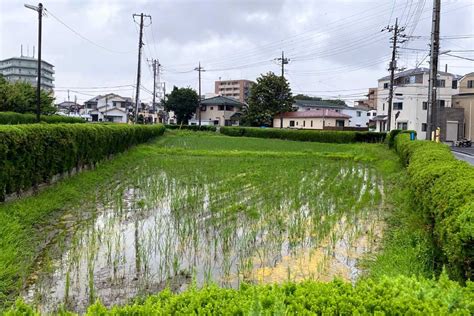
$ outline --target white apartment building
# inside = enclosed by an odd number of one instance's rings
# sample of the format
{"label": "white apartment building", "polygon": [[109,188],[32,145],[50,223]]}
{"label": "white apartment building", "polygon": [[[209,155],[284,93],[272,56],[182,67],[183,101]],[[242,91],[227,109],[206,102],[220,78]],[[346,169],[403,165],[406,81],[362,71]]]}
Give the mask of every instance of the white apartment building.
{"label": "white apartment building", "polygon": [[[377,97],[377,116],[372,120],[376,121],[376,131],[387,131],[392,129],[415,130],[419,139],[425,139],[427,126],[427,107],[429,76],[429,69],[425,68],[418,68],[408,70],[395,74],[395,81],[392,105],[391,122],[391,127],[387,127],[388,111],[388,98],[389,92],[390,76],[384,77],[378,80]],[[458,87],[457,83],[459,76],[450,73],[442,72],[438,72],[438,81],[437,94],[440,104],[440,108],[452,108],[452,96],[458,93]]]}
{"label": "white apartment building", "polygon": [[[37,76],[38,59],[32,57],[22,56],[20,57],[14,57],[3,60],[0,60],[0,72],[8,81],[12,82],[21,81],[29,83],[34,86],[36,86]],[[41,60],[41,89],[52,92],[54,87],[54,66],[44,60]]]}

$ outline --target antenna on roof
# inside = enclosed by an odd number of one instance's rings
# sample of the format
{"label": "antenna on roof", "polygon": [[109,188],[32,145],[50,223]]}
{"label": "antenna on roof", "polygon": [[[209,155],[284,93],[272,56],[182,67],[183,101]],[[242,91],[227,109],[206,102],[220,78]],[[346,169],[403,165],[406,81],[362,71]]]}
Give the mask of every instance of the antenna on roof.
{"label": "antenna on roof", "polygon": [[29,45],[27,45],[27,57],[29,57]]}
{"label": "antenna on roof", "polygon": [[33,46],[33,58],[35,58],[35,46]]}
{"label": "antenna on roof", "polygon": [[21,55],[19,56],[23,57],[23,46],[21,43]]}

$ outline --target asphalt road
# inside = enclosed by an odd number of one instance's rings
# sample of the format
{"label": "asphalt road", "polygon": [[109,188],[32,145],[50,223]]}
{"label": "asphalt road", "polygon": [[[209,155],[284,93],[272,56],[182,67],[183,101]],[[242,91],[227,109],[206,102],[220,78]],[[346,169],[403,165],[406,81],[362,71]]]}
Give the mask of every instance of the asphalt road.
{"label": "asphalt road", "polygon": [[472,165],[474,165],[474,147],[469,147],[471,148],[452,148],[453,153],[457,158],[458,159],[463,160],[468,162]]}

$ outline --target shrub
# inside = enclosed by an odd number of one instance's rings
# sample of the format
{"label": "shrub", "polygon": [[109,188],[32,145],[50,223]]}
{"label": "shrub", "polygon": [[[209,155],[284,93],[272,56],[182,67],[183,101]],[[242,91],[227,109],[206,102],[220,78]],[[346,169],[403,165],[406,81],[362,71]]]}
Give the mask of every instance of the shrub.
{"label": "shrub", "polygon": [[[242,285],[239,290],[208,286],[198,290],[193,288],[179,294],[174,294],[167,290],[124,306],[117,306],[107,309],[99,301],[90,306],[85,315],[250,315],[370,315],[374,314],[379,315],[470,315],[474,312],[472,284],[464,288],[443,276],[439,281],[402,277],[396,278],[385,278],[380,281],[362,280],[355,285],[338,280],[327,283],[310,281],[298,283],[289,282],[281,285]],[[4,315],[33,315],[35,310],[20,300]]]}
{"label": "shrub", "polygon": [[372,143],[384,141],[386,133],[349,131],[332,131],[310,130],[296,130],[288,129],[266,128],[234,127],[220,127],[220,133],[231,136],[239,136],[263,138],[273,138],[289,140],[331,143],[342,143],[365,142]]}
{"label": "shrub", "polygon": [[123,151],[132,146],[146,141],[164,133],[164,127],[160,125],[149,126],[137,125],[73,124],[27,124],[29,125],[0,126],[0,200],[4,199],[5,195],[21,191],[42,183],[50,181],[54,175],[70,171],[76,167],[93,164],[109,156]]}
{"label": "shrub", "polygon": [[194,125],[174,125],[168,124],[164,126],[167,128],[165,129],[173,129],[171,130],[177,129],[181,129],[195,131],[205,131],[216,132],[217,128],[216,126],[208,125],[200,125],[202,126]]}
{"label": "shrub", "polygon": [[409,183],[415,199],[421,211],[426,214],[430,221],[435,244],[439,248],[441,255],[438,259],[441,264],[446,264],[450,275],[456,279],[463,280],[472,278],[474,266],[474,168],[467,163],[456,159],[446,145],[427,141],[410,141],[409,136],[401,134],[395,138],[395,148],[406,165],[409,177]]}
{"label": "shrub", "polygon": [[[5,124],[13,125],[22,124],[32,124],[37,122],[35,114],[24,114],[13,112],[0,112],[0,125]],[[74,117],[69,117],[57,115],[41,115],[40,118],[41,122],[52,124],[65,123],[85,123],[86,121],[80,118]]]}
{"label": "shrub", "polygon": [[398,134],[403,133],[401,134],[407,133],[405,134],[415,133],[415,138],[416,136],[416,131],[410,130],[406,130],[394,129],[396,130],[391,130],[387,135],[387,136],[385,140],[389,148],[393,148],[395,145],[395,139]]}

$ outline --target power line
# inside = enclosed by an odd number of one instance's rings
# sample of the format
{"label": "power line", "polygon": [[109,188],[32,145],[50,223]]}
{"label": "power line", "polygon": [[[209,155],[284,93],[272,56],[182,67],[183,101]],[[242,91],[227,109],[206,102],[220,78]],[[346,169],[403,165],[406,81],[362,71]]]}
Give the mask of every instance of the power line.
{"label": "power line", "polygon": [[95,46],[112,53],[125,54],[133,53],[133,51],[118,51],[110,49],[97,43],[93,41],[81,34],[70,26],[68,25],[56,16],[49,10],[45,8],[44,10],[48,12],[48,14],[76,35],[82,39],[86,41]]}

